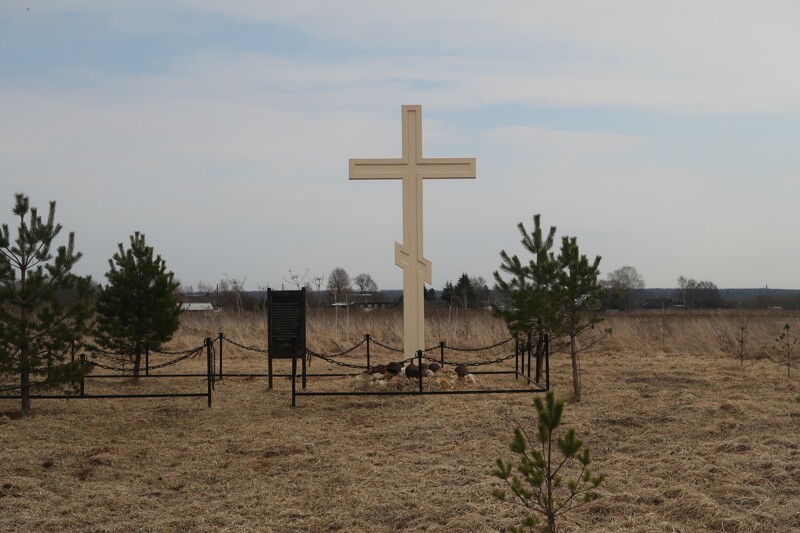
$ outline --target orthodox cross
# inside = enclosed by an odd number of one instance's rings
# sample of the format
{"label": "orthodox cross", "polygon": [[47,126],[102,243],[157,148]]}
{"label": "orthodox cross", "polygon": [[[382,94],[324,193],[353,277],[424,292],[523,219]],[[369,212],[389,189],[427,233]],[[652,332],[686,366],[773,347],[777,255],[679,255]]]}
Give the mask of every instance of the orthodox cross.
{"label": "orthodox cross", "polygon": [[403,269],[404,353],[406,358],[414,357],[417,350],[424,350],[424,283],[432,283],[432,266],[430,261],[424,258],[423,247],[423,206],[422,179],[474,179],[476,175],[476,158],[422,158],[422,145],[421,105],[403,105],[402,110],[402,159],[349,159],[349,179],[402,179],[403,221],[403,244],[395,242],[395,264]]}

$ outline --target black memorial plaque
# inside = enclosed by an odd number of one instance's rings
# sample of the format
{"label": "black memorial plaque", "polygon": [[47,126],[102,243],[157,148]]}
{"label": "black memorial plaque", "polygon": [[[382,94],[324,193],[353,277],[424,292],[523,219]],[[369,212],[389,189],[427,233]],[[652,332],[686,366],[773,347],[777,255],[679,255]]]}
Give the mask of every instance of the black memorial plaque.
{"label": "black memorial plaque", "polygon": [[268,324],[268,351],[270,359],[290,359],[297,355],[304,349],[306,338],[305,289],[297,290],[276,290],[268,289],[267,302]]}

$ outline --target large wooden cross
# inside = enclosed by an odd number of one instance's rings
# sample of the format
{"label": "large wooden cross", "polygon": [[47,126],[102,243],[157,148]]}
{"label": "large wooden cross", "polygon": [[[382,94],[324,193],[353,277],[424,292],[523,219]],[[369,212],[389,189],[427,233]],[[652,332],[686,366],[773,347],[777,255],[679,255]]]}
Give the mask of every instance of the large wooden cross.
{"label": "large wooden cross", "polygon": [[476,178],[476,158],[422,158],[422,145],[421,105],[404,105],[402,109],[402,159],[349,159],[349,179],[402,179],[403,201],[403,244],[395,242],[395,264],[403,269],[404,353],[406,358],[414,357],[417,350],[424,350],[424,283],[432,283],[432,266],[430,261],[424,258],[423,247],[423,206],[422,179]]}

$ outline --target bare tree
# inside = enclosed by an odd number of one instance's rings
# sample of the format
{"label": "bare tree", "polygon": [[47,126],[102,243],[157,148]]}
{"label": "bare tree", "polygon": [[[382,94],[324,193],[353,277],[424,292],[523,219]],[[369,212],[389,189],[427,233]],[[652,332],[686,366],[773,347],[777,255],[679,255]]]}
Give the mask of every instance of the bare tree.
{"label": "bare tree", "polygon": [[328,277],[327,288],[332,295],[335,303],[342,301],[342,299],[346,299],[351,289],[351,280],[349,275],[343,268],[337,267],[332,270]]}
{"label": "bare tree", "polygon": [[689,287],[690,282],[694,284],[694,280],[690,280],[681,274],[678,279],[678,284],[679,290],[677,300],[682,301],[682,305],[687,306],[687,291]]}
{"label": "bare tree", "polygon": [[692,308],[714,308],[723,305],[723,303],[719,288],[713,282],[707,281],[698,281],[681,275],[678,279],[678,283],[679,289],[677,293],[677,300],[682,301],[684,306]]}
{"label": "bare tree", "polygon": [[317,311],[317,316],[319,316],[320,305],[321,301],[321,297],[320,293],[321,287],[325,279],[324,274],[319,276],[313,276],[309,282],[309,286],[314,288],[314,298],[316,303]]}
{"label": "bare tree", "polygon": [[624,266],[607,275],[605,286],[613,291],[618,291],[623,297],[625,304],[625,310],[629,310],[632,306],[632,300],[633,292],[645,288],[645,280],[633,266]]}
{"label": "bare tree", "polygon": [[354,282],[357,288],[359,293],[364,294],[371,294],[378,291],[378,287],[373,279],[369,273],[363,273],[358,275],[354,278]]}
{"label": "bare tree", "polygon": [[283,279],[286,283],[292,285],[296,290],[300,290],[304,286],[305,286],[308,280],[308,268],[302,276],[292,272],[293,271],[289,270],[289,275],[288,280],[285,276]]}
{"label": "bare tree", "polygon": [[243,309],[242,293],[244,292],[244,284],[246,280],[246,277],[240,280],[238,279],[231,279],[226,272],[222,274],[226,277],[220,281],[220,289],[226,292],[229,291],[233,292],[238,313],[240,313]]}

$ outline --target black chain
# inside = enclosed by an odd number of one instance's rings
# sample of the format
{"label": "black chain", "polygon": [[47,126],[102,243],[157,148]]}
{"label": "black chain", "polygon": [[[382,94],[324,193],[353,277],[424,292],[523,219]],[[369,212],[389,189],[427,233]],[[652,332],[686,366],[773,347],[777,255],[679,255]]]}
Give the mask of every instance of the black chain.
{"label": "black chain", "polygon": [[132,373],[133,369],[114,367],[109,365],[105,365],[94,361],[87,360],[86,363],[90,365],[94,366],[108,370],[125,373]]}
{"label": "black chain", "polygon": [[337,354],[329,354],[326,356],[333,358],[337,357],[341,357],[348,354],[352,352],[359,347],[364,344],[365,340],[366,339],[362,339],[362,340],[352,347],[348,349]]}
{"label": "black chain", "polygon": [[164,351],[154,350],[150,349],[149,352],[151,354],[176,355],[180,355],[195,351],[198,348],[194,348],[189,350],[171,351]]}
{"label": "black chain", "polygon": [[124,364],[129,362],[130,358],[101,352],[97,354],[93,353],[90,355],[102,357],[108,359]]}
{"label": "black chain", "polygon": [[[88,346],[87,348],[94,356],[98,355],[103,356],[109,359],[116,360],[119,362],[125,362],[129,361],[132,354],[125,352],[110,352],[100,349],[95,346]],[[165,351],[149,350],[149,354],[174,355],[182,355],[193,352],[199,349],[198,347],[187,350],[175,351]]]}
{"label": "black chain", "polygon": [[113,352],[104,350],[94,345],[88,345],[88,343],[85,347],[86,349],[94,354],[98,354],[110,357],[116,356],[118,357],[128,355],[124,352]]}
{"label": "black chain", "polygon": [[179,357],[161,364],[149,367],[151,371],[153,370],[173,365],[186,359],[198,356],[202,352],[203,346],[195,348],[195,350],[187,353]]}
{"label": "black chain", "polygon": [[502,356],[498,358],[493,360],[474,363],[458,362],[447,360],[436,359],[428,356],[424,356],[424,358],[432,362],[443,363],[447,365],[455,366],[464,365],[470,367],[477,367],[491,365],[500,363],[516,357],[518,355],[516,352],[506,356]]}
{"label": "black chain", "polygon": [[[196,357],[202,350],[204,346],[200,346],[191,351],[183,353],[181,356],[158,365],[150,366],[148,370],[154,370],[173,365],[192,357]],[[133,373],[133,368],[116,367],[99,363],[93,360],[87,360],[86,363],[108,370],[125,373]]]}
{"label": "black chain", "polygon": [[371,338],[371,342],[372,342],[383,348],[393,352],[401,353],[404,351],[401,349],[392,347],[385,344],[377,340]]}
{"label": "black chain", "polygon": [[[22,385],[16,384],[18,385],[8,385],[0,386],[0,392],[6,392],[16,390],[20,390],[23,388]],[[51,385],[47,380],[44,381],[34,382],[29,383],[28,388]]]}
{"label": "black chain", "polygon": [[243,349],[261,353],[267,354],[269,350],[265,349],[261,349],[248,346],[242,344],[232,340],[226,337],[223,337],[223,340],[238,347]]}
{"label": "black chain", "polygon": [[477,348],[462,348],[450,346],[446,346],[446,348],[454,351],[461,352],[476,352],[480,351],[489,350],[503,345],[515,339],[511,337],[504,340],[489,346]]}
{"label": "black chain", "polygon": [[352,364],[334,360],[329,356],[315,352],[309,349],[305,349],[306,353],[310,355],[324,360],[330,363],[338,366],[363,370],[368,368],[365,366]]}

